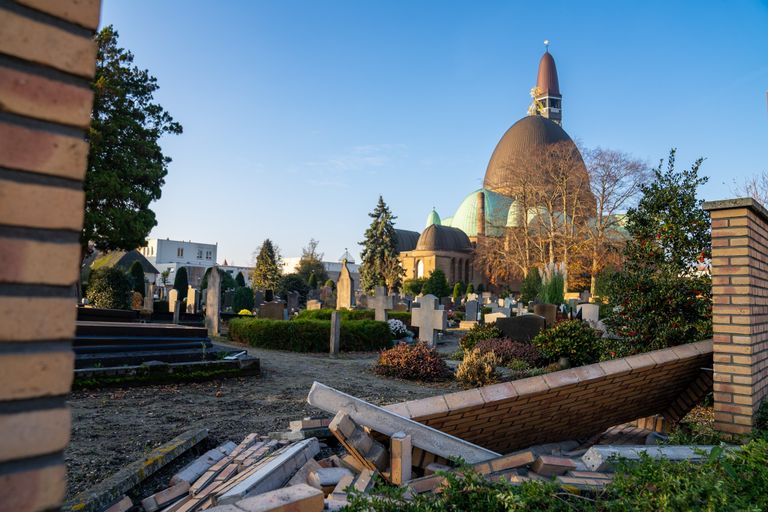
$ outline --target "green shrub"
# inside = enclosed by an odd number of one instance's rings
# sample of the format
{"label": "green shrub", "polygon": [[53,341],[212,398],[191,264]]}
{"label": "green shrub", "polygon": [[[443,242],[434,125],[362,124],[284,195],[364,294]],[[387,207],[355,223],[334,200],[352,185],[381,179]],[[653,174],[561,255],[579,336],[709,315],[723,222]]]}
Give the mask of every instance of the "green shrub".
{"label": "green shrub", "polygon": [[498,381],[498,374],[495,369],[500,363],[499,359],[493,351],[483,353],[476,348],[465,354],[463,361],[459,364],[456,374],[456,379],[462,384],[467,387],[478,387],[492,384]]}
{"label": "green shrub", "polygon": [[[297,320],[305,320],[309,319],[316,320],[330,320],[334,309],[324,309],[315,310],[302,310],[293,318]],[[372,310],[365,309],[363,310],[339,310],[342,320],[373,320],[376,313]],[[400,320],[407,325],[411,325],[411,313],[406,311],[388,311],[388,318]]]}
{"label": "green shrub", "polygon": [[[300,352],[329,352],[330,322],[319,320],[295,320],[287,321],[262,319],[234,318],[229,323],[229,337],[234,341],[255,347]],[[387,323],[370,320],[342,320],[340,339],[340,348],[344,351],[367,351],[378,350],[391,346],[392,338]]]}
{"label": "green shrub", "polygon": [[431,294],[439,298],[446,297],[451,294],[451,289],[448,284],[446,277],[443,271],[439,269],[435,269],[430,275],[424,284],[421,291],[424,295]]}
{"label": "green shrub", "polygon": [[541,301],[546,304],[552,304],[559,305],[564,303],[565,281],[565,265],[550,263],[544,269],[541,287],[538,296]]}
{"label": "green shrub", "polygon": [[522,361],[529,367],[535,367],[540,365],[543,361],[542,356],[538,348],[530,344],[519,342],[506,338],[493,338],[479,341],[475,346],[475,349],[480,351],[481,354],[492,352],[498,357],[500,365],[509,365],[515,361]]}
{"label": "green shrub", "polygon": [[466,294],[475,293],[475,289],[473,283],[469,283],[466,289]]}
{"label": "green shrub", "polygon": [[427,281],[424,279],[408,279],[404,281],[403,286],[404,293],[413,296],[419,295],[422,291],[424,284]]}
{"label": "green shrub", "polygon": [[602,342],[596,331],[585,322],[577,320],[571,320],[558,323],[553,327],[540,332],[532,341],[546,359],[551,362],[555,362],[560,358],[567,358],[571,366],[581,366],[599,361],[602,350]]}
{"label": "green shrub", "polygon": [[540,273],[536,267],[530,269],[528,273],[521,283],[521,302],[526,305],[538,296],[542,285]]}
{"label": "green shrub", "polygon": [[102,267],[92,271],[89,280],[86,296],[90,303],[96,307],[111,309],[130,309],[134,283],[131,277],[119,268],[115,267]]}
{"label": "green shrub", "polygon": [[252,310],[254,306],[254,295],[252,289],[242,286],[244,287],[239,287],[235,290],[232,302],[233,311],[239,311],[244,309],[248,310]]}
{"label": "green shrub", "polygon": [[244,276],[242,272],[238,272],[238,273],[235,277],[235,282],[237,287],[245,287],[246,285]]}
{"label": "green shrub", "polygon": [[460,281],[455,283],[453,290],[452,298],[454,303],[459,303],[460,299],[463,297],[465,290],[464,284]]}
{"label": "green shrub", "polygon": [[477,324],[474,326],[461,338],[460,343],[461,348],[466,352],[471,351],[479,341],[487,339],[500,338],[502,337],[502,332],[496,327],[495,323],[483,324]]}
{"label": "green shrub", "polygon": [[131,276],[133,283],[133,290],[143,295],[145,292],[145,276],[143,268],[139,261],[134,261],[129,270],[129,275]]}
{"label": "green shrub", "polygon": [[380,375],[410,380],[431,381],[445,380],[452,377],[452,373],[444,361],[434,348],[430,348],[426,343],[420,342],[413,345],[408,345],[404,343],[399,343],[392,348],[381,352],[373,371]]}

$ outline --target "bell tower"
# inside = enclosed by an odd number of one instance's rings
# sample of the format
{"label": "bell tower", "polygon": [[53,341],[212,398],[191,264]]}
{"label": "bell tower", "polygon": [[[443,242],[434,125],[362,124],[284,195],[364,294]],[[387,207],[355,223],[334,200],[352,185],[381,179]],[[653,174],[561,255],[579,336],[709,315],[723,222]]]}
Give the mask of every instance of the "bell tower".
{"label": "bell tower", "polygon": [[555,62],[548,50],[549,45],[549,41],[545,40],[544,44],[546,49],[544,55],[541,57],[538,69],[537,83],[531,94],[533,98],[533,103],[529,110],[529,114],[534,115],[539,115],[555,122],[560,125],[562,124],[562,96],[560,92],[557,72]]}

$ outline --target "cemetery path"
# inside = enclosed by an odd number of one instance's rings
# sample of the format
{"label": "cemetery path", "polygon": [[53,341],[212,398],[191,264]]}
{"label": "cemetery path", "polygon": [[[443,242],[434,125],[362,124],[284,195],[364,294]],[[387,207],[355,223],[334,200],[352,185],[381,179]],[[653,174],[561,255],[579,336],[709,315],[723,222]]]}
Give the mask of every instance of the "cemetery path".
{"label": "cemetery path", "polygon": [[261,358],[262,377],[225,379],[208,382],[78,391],[73,392],[69,400],[73,418],[72,439],[65,455],[68,468],[69,498],[92,486],[164,442],[191,428],[208,428],[213,442],[238,441],[251,432],[262,434],[287,429],[289,421],[312,415],[328,415],[306,404],[306,398],[313,381],[318,381],[376,404],[383,405],[441,394],[457,388],[455,383],[425,384],[379,377],[371,371],[377,355],[370,353],[343,354],[335,360],[323,355],[285,352],[248,348],[249,353]]}

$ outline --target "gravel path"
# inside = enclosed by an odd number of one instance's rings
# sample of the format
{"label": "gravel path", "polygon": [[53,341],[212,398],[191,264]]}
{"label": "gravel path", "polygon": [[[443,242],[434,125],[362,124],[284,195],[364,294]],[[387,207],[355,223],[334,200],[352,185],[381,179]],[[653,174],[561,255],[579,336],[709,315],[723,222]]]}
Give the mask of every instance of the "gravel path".
{"label": "gravel path", "polygon": [[[69,497],[86,489],[184,431],[193,428],[208,428],[213,442],[239,441],[249,432],[267,433],[287,429],[289,421],[311,415],[324,414],[306,403],[307,393],[315,380],[379,405],[426,397],[458,389],[454,383],[424,384],[378,377],[371,370],[377,355],[370,353],[344,354],[336,359],[321,355],[273,351],[248,348],[249,352],[261,359],[262,377],[226,379],[203,383],[104,389],[73,392],[69,401],[73,418],[72,440],[65,454],[69,475]],[[446,353],[451,352],[456,343],[454,335],[450,335],[439,351]]]}

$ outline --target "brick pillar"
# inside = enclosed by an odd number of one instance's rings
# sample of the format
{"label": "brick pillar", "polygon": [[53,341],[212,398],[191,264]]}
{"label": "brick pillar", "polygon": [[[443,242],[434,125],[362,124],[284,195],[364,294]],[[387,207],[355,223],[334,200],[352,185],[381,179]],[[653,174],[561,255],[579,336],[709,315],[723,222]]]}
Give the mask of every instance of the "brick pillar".
{"label": "brick pillar", "polygon": [[95,44],[92,38],[99,19],[99,0],[8,0],[0,2],[0,490],[0,510],[26,512],[58,508],[67,490],[63,452],[69,441],[71,418],[65,402],[72,382],[74,357],[71,348],[76,312],[72,285],[77,281],[80,261],[79,234],[82,227],[84,196],[82,186],[88,150],[84,137],[89,124],[92,95],[89,84],[95,70]]}
{"label": "brick pillar", "polygon": [[751,430],[755,413],[768,390],[768,211],[751,197],[721,201],[706,202],[703,207],[710,212],[712,220],[712,256],[714,350],[713,354],[715,417],[715,426],[720,431],[737,434],[747,433]]}

